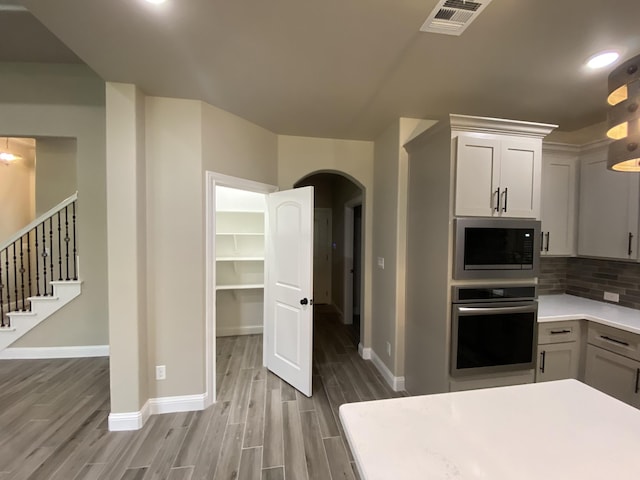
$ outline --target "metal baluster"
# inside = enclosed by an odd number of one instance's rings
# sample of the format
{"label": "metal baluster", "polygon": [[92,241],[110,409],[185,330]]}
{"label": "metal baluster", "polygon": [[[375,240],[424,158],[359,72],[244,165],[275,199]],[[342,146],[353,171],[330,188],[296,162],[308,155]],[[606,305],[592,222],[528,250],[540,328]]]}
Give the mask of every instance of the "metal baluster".
{"label": "metal baluster", "polygon": [[20,279],[21,283],[20,290],[21,288],[22,311],[26,311],[25,302],[24,278],[25,269],[24,266],[23,240],[22,236],[19,241],[20,241]]}
{"label": "metal baluster", "polygon": [[[32,297],[32,285],[31,266],[32,262],[30,242],[30,236],[31,230],[27,234],[27,255],[28,261],[27,260],[28,277],[28,297]],[[29,301],[29,310],[31,310],[31,305]]]}
{"label": "metal baluster", "polygon": [[42,247],[43,269],[43,296],[48,296],[47,289],[47,258],[46,235],[46,229],[45,222],[42,222]]}
{"label": "metal baluster", "polygon": [[61,229],[60,212],[59,210],[57,214],[58,232],[58,255],[59,277],[59,281],[63,281],[62,274],[62,260],[61,239]]}
{"label": "metal baluster", "polygon": [[69,240],[70,242],[68,224],[69,226],[68,217],[68,204],[65,208],[65,233],[66,255],[66,280],[68,281],[70,280],[69,275]]}
{"label": "metal baluster", "polygon": [[5,250],[5,267],[7,287],[7,298],[8,312],[12,311],[11,310],[11,291],[9,263],[9,248],[8,246]]}
{"label": "metal baluster", "polygon": [[[54,255],[53,232],[53,217],[49,217],[49,253],[50,265],[51,281],[54,282]],[[53,285],[51,285],[51,296],[53,296]]]}
{"label": "metal baluster", "polygon": [[76,204],[75,200],[72,204],[72,215],[73,237],[73,266],[74,276],[73,280],[78,280],[76,259],[77,261],[76,238]]}
{"label": "metal baluster", "polygon": [[39,251],[38,246],[39,248],[38,239],[38,226],[36,225],[34,234],[35,238],[35,256],[36,278],[36,296],[40,296],[40,285],[39,264]]}
{"label": "metal baluster", "polygon": [[12,245],[13,247],[13,268],[14,278],[13,276],[14,290],[15,310],[19,310],[19,306],[18,291],[17,261],[16,244],[15,240]]}
{"label": "metal baluster", "polygon": [[4,286],[2,280],[2,272],[1,263],[2,251],[0,251],[0,327],[6,327],[5,321],[4,310],[4,303],[2,298],[3,294]]}

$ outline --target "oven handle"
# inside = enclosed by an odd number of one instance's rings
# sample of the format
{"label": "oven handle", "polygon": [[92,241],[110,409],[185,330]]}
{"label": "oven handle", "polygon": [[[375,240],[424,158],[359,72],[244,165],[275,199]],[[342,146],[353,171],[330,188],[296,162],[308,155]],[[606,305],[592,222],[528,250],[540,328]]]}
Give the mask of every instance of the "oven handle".
{"label": "oven handle", "polygon": [[495,314],[505,313],[530,312],[535,312],[537,309],[537,305],[535,304],[533,305],[517,306],[495,307],[457,307],[457,311],[463,313],[472,313]]}

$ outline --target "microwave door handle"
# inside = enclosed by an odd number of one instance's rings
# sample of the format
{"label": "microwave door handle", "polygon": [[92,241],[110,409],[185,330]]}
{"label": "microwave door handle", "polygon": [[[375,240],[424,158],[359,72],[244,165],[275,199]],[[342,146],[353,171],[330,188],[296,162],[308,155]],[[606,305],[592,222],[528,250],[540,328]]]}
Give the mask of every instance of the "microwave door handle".
{"label": "microwave door handle", "polygon": [[535,312],[536,310],[535,305],[526,305],[522,306],[500,307],[457,307],[457,311],[461,313],[475,313],[490,314],[513,313],[522,313]]}

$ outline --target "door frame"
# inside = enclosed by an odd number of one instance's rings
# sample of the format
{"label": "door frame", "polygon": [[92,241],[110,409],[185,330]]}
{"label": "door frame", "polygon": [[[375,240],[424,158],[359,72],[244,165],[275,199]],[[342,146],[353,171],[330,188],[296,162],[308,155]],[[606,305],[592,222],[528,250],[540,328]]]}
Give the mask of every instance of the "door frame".
{"label": "door frame", "polygon": [[205,408],[216,402],[217,395],[216,386],[216,367],[215,363],[216,355],[216,270],[215,266],[216,250],[215,242],[216,222],[216,187],[221,186],[260,193],[267,195],[278,190],[276,186],[210,171],[206,171],[205,240],[205,352],[205,385],[206,389]]}
{"label": "door frame", "polygon": [[[362,207],[363,199],[362,195],[360,195],[348,201],[344,204],[344,269],[343,274],[344,280],[343,284],[344,288],[344,307],[343,324],[353,324],[353,280],[352,276],[354,248],[353,250],[354,208],[358,206]],[[363,337],[364,322],[362,318],[362,304],[361,307],[360,340],[362,344]],[[364,265],[363,261],[364,253],[364,235],[362,235],[361,255],[360,266]],[[362,297],[364,276],[361,271],[360,299]]]}

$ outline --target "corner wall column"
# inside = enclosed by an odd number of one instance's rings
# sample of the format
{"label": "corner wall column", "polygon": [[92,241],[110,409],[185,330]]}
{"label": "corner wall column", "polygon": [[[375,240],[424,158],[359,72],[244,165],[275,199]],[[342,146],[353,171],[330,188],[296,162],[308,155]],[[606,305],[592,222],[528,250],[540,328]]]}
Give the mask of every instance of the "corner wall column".
{"label": "corner wall column", "polygon": [[111,411],[109,418],[109,430],[130,430],[141,428],[147,417],[145,406],[148,398],[147,361],[146,232],[145,98],[141,91],[133,84],[106,83],[106,135],[108,290],[110,353]]}

